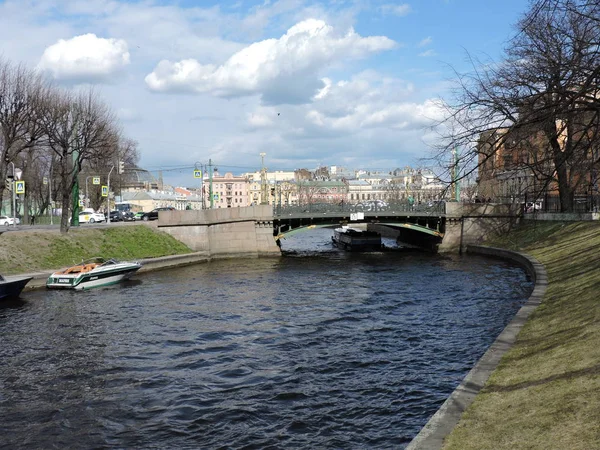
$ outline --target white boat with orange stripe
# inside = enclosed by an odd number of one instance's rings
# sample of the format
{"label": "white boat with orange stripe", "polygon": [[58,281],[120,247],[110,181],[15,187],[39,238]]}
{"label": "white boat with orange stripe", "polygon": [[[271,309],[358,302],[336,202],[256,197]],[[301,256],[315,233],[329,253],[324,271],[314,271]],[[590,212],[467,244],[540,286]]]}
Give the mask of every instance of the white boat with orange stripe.
{"label": "white boat with orange stripe", "polygon": [[141,268],[141,264],[137,262],[130,262],[120,261],[113,259],[93,258],[83,262],[52,274],[48,279],[46,284],[47,288],[54,289],[71,289],[80,290],[114,284],[129,278]]}

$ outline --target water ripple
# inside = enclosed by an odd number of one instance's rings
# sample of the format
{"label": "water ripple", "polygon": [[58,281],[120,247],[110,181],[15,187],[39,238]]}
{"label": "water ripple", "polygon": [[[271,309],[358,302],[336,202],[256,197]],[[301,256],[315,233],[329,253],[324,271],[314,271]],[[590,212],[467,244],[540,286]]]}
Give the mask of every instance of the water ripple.
{"label": "water ripple", "polygon": [[19,304],[0,308],[0,418],[0,448],[153,448],[210,449],[357,448],[399,449],[405,446],[456,386],[514,314],[532,287],[522,270],[496,261],[409,254],[349,254],[333,251],[316,255],[301,249],[295,255],[277,260],[224,261],[135,277],[135,282],[81,293],[45,291],[27,293]]}

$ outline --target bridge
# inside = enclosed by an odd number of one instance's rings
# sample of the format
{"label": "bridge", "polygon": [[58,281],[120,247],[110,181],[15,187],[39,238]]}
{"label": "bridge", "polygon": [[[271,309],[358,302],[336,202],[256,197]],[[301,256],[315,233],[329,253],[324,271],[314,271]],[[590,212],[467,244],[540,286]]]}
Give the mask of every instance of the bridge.
{"label": "bridge", "polygon": [[269,256],[281,254],[276,239],[317,227],[332,227],[354,223],[361,223],[387,236],[415,245],[433,250],[446,251],[460,251],[465,245],[480,243],[486,235],[507,229],[517,220],[519,210],[515,205],[479,204],[449,202],[432,205],[411,205],[407,203],[399,203],[382,206],[375,205],[317,204],[284,207],[264,205],[241,208],[228,208],[203,210],[161,211],[157,225],[159,229],[172,235],[196,252],[205,253],[208,258],[249,257]]}
{"label": "bridge", "polygon": [[356,223],[367,224],[368,228],[379,232],[384,236],[389,237],[433,250],[442,241],[445,225],[445,203],[411,204],[407,202],[370,202],[356,204],[311,204],[296,206],[279,206],[274,209],[274,221],[275,235],[280,239],[290,236],[300,231],[316,227],[331,227]]}

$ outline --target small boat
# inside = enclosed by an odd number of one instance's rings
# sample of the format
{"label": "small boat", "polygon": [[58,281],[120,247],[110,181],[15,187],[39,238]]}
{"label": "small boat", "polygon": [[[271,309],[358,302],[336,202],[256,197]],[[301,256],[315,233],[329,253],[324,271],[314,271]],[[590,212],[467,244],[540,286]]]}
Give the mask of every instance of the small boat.
{"label": "small boat", "polygon": [[137,262],[130,262],[120,261],[113,259],[94,258],[60,271],[51,274],[46,283],[47,288],[54,289],[72,289],[81,290],[118,283],[131,277],[135,272],[141,268],[141,264]]}
{"label": "small boat", "polygon": [[26,285],[33,277],[29,276],[8,276],[4,277],[0,274],[0,299],[11,298],[17,298],[20,294]]}
{"label": "small boat", "polygon": [[382,249],[381,235],[379,233],[372,231],[368,231],[344,226],[341,228],[336,228],[332,237],[332,242],[336,247],[351,251],[378,251]]}

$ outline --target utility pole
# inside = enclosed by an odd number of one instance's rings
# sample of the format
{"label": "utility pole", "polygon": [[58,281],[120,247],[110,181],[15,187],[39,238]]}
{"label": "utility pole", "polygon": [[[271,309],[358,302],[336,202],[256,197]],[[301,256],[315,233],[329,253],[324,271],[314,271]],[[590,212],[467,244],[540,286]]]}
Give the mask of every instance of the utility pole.
{"label": "utility pole", "polygon": [[16,192],[15,194],[16,188],[15,182],[16,180],[15,167],[14,162],[9,162],[12,166],[12,176],[13,174],[12,181],[12,205],[13,227],[17,228],[16,227]]}
{"label": "utility pole", "polygon": [[210,209],[213,209],[214,205],[213,192],[213,176],[212,165],[212,161],[213,160],[209,159],[209,165],[208,163],[209,171],[209,193],[210,205]]}
{"label": "utility pole", "polygon": [[268,204],[267,188],[266,177],[266,170],[264,164],[264,158],[267,154],[263,152],[260,153],[261,159],[261,204]]}
{"label": "utility pole", "polygon": [[110,170],[108,174],[107,181],[107,223],[110,224],[110,178],[113,168],[114,170],[114,165],[113,165]]}
{"label": "utility pole", "polygon": [[200,178],[199,176],[200,182],[200,187],[201,209],[203,210],[205,209],[205,205],[204,184],[204,178],[205,172],[203,163],[197,162],[195,164],[195,171],[197,171],[199,167],[200,169]]}
{"label": "utility pole", "polygon": [[453,160],[452,165],[452,181],[454,189],[455,201],[460,202],[460,193],[459,172],[459,168],[458,164],[459,160],[457,148],[455,146],[452,151]]}
{"label": "utility pole", "polygon": [[52,182],[51,184],[52,176],[52,159],[51,161],[49,171],[49,175],[48,179],[49,183],[49,199],[50,219],[50,224],[53,225],[53,213],[52,192]]}

